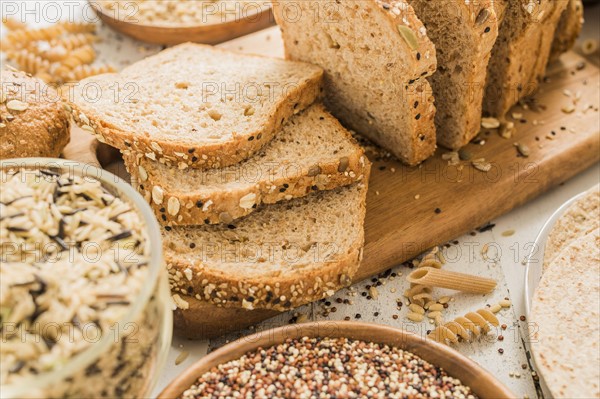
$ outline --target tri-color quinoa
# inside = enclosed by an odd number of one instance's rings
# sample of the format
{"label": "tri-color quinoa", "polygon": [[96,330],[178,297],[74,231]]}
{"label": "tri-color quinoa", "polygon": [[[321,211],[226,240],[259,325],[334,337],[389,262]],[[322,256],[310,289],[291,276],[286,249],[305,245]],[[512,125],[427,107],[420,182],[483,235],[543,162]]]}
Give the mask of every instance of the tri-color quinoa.
{"label": "tri-color quinoa", "polygon": [[[141,313],[142,321],[123,326],[118,323],[130,309],[142,289],[148,274],[149,244],[141,218],[130,203],[114,196],[96,179],[60,173],[52,169],[34,170],[0,170],[0,332],[2,339],[0,350],[0,385],[20,384],[31,377],[61,369],[71,358],[87,349],[107,334],[114,336],[114,343],[94,362],[63,382],[57,380],[43,396],[58,397],[92,393],[96,396],[118,396],[135,394],[146,382],[135,383],[129,380],[130,376],[148,377],[143,369],[154,350],[153,345],[158,337],[158,328],[142,324],[148,316],[158,324],[159,307],[151,300]],[[109,378],[113,379],[118,388],[111,385]]]}
{"label": "tri-color quinoa", "polygon": [[448,376],[444,370],[434,366],[415,355],[397,348],[375,343],[339,338],[304,338],[297,340],[288,339],[282,344],[248,353],[240,358],[218,366],[201,376],[196,383],[183,393],[180,399],[219,398],[445,398],[477,398],[459,380]]}

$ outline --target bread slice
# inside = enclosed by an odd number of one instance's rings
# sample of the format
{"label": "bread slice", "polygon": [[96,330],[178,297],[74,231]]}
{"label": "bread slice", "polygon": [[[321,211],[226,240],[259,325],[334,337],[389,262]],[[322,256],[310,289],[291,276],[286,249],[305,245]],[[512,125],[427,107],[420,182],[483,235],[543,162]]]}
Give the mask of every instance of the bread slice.
{"label": "bread slice", "polygon": [[544,251],[543,269],[546,270],[549,265],[554,261],[559,252],[569,245],[570,243],[600,227],[600,186],[596,185],[585,193],[582,197],[573,203],[556,222],[548,236]]}
{"label": "bread slice", "polygon": [[501,119],[519,100],[532,94],[536,91],[545,72],[556,28],[561,14],[566,6],[567,2],[563,0],[558,1],[552,0],[500,0],[495,2],[497,14],[502,16],[498,37],[493,49],[491,58],[488,65],[486,88],[483,107],[484,113]]}
{"label": "bread slice", "polygon": [[544,377],[544,381],[550,392],[550,398],[600,398],[600,342],[598,338],[600,332],[600,230],[597,229],[571,243],[560,252],[544,273],[534,294],[530,317],[531,347],[536,368]]}
{"label": "bread slice", "polygon": [[291,118],[274,139],[251,158],[238,164],[220,169],[207,170],[191,169],[179,170],[149,159],[142,154],[125,151],[124,156],[128,170],[137,182],[137,187],[151,205],[160,221],[170,225],[189,225],[227,223],[253,212],[263,203],[269,204],[304,196],[314,190],[328,190],[362,180],[369,163],[362,149],[348,131],[320,105],[314,105]]}
{"label": "bread slice", "polygon": [[463,0],[408,0],[427,29],[427,35],[435,45],[437,52],[437,72],[428,78],[431,84],[436,102],[436,112],[435,119],[438,144],[451,149],[458,149],[469,143],[481,130],[481,118],[484,87],[487,65],[498,34],[498,22],[491,0],[479,1],[472,4]]}
{"label": "bread slice", "polygon": [[58,157],[70,140],[69,122],[70,118],[58,93],[39,79],[10,67],[0,67],[0,159],[28,157]]}
{"label": "bread slice", "polygon": [[285,0],[273,3],[275,18],[281,28],[287,59],[309,62],[321,66],[325,71],[325,99],[327,107],[345,126],[358,132],[387,149],[404,162],[410,165],[418,164],[433,154],[436,144],[434,120],[435,110],[431,88],[425,77],[435,72],[436,64],[435,48],[427,36],[425,29],[408,4],[400,1],[352,0],[333,2],[329,0],[303,1]]}
{"label": "bread slice", "polygon": [[581,0],[569,0],[566,8],[561,15],[552,46],[550,57],[550,62],[557,60],[561,55],[573,47],[582,30],[584,19],[583,5]]}
{"label": "bread slice", "polygon": [[181,294],[224,307],[241,307],[247,309],[262,308],[282,311],[332,295],[336,290],[349,285],[362,257],[362,249],[364,241],[364,223],[367,182],[361,182],[334,190],[317,192],[305,197],[267,206],[229,225],[207,225],[196,227],[165,227],[163,235],[164,253],[175,301],[183,311],[189,306],[181,301]]}
{"label": "bread slice", "polygon": [[121,73],[100,75],[83,80],[73,92],[74,118],[84,128],[95,133],[101,141],[120,149],[132,149],[158,161],[182,167],[217,168],[231,165],[246,159],[270,141],[276,131],[287,119],[313,103],[321,94],[322,70],[315,66],[264,57],[234,53],[205,45],[187,43],[168,49],[125,68]]}

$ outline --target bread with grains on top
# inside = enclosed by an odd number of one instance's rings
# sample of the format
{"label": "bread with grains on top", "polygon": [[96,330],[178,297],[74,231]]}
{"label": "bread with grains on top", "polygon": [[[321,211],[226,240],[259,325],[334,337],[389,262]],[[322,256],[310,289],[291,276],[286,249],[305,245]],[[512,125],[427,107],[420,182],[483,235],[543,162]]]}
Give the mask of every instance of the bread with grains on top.
{"label": "bread with grains on top", "polygon": [[561,16],[556,31],[552,47],[549,61],[551,62],[556,60],[564,53],[571,49],[574,45],[581,32],[584,21],[584,8],[581,0],[569,0],[568,4]]}
{"label": "bread with grains on top", "polygon": [[417,15],[427,29],[427,34],[436,47],[437,55],[437,72],[428,78],[431,84],[436,102],[436,112],[435,119],[437,134],[437,144],[455,150],[465,146],[480,132],[483,95],[486,77],[486,70],[490,55],[498,34],[498,22],[491,0],[472,2],[461,0],[409,0]]}
{"label": "bread with grains on top", "polygon": [[345,128],[319,104],[312,106],[289,120],[274,139],[248,160],[225,168],[206,170],[191,169],[179,170],[151,160],[140,154],[129,151],[124,152],[125,164],[136,182],[136,186],[153,208],[160,222],[170,225],[190,225],[227,223],[254,212],[262,203],[269,204],[304,196],[315,190],[328,190],[362,180],[369,163],[362,148]]}
{"label": "bread with grains on top", "polygon": [[434,120],[435,108],[430,85],[425,78],[436,71],[436,57],[434,45],[427,36],[425,28],[410,5],[401,1],[358,0],[338,1],[326,0],[302,1],[285,0],[273,3],[275,18],[281,29],[287,59],[314,63],[325,70],[325,102],[329,110],[347,127],[360,133],[388,150],[406,164],[417,165],[434,153],[436,145]]}
{"label": "bread with grains on top", "polygon": [[181,299],[181,295],[191,296],[201,301],[228,308],[286,310],[333,295],[336,291],[351,284],[351,279],[360,264],[364,239],[364,220],[366,205],[367,179],[363,182],[329,191],[319,191],[308,196],[263,207],[255,212],[230,224],[176,227],[165,226],[163,233],[164,255],[170,279],[172,293],[176,304],[184,313],[190,306]]}
{"label": "bread with grains on top", "polygon": [[570,206],[565,211],[556,222],[548,236],[544,251],[543,269],[546,270],[549,264],[553,262],[559,252],[565,247],[580,237],[600,228],[600,186],[596,185],[585,193]]}
{"label": "bread with grains on top", "polygon": [[133,64],[117,74],[104,74],[82,80],[74,89],[72,102],[74,119],[85,129],[95,134],[99,140],[122,150],[130,149],[174,167],[219,168],[235,164],[249,157],[269,142],[280,126],[292,116],[312,104],[321,94],[322,70],[312,65],[259,56],[239,54],[205,45],[187,43],[173,47]]}
{"label": "bread with grains on top", "polygon": [[485,114],[502,119],[513,105],[536,91],[545,73],[558,21],[569,0],[500,0],[493,3],[499,17],[500,25],[499,33],[488,66],[483,110]]}
{"label": "bread with grains on top", "polygon": [[531,313],[529,317],[532,354],[536,367],[543,376],[552,398],[600,398],[600,392],[600,306],[600,230],[596,229],[564,247],[544,272],[532,300]]}
{"label": "bread with grains on top", "polygon": [[11,68],[0,68],[0,159],[28,157],[59,157],[63,150],[70,140],[70,116],[66,110],[59,94],[41,80],[25,73]]}

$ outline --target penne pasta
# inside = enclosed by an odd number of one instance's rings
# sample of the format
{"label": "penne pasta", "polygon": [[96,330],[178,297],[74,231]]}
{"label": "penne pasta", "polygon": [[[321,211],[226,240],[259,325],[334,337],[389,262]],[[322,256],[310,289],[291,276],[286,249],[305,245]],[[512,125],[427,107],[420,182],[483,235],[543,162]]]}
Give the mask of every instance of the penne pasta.
{"label": "penne pasta", "polygon": [[422,286],[444,288],[470,293],[475,293],[484,294],[493,291],[497,284],[495,280],[467,274],[447,271],[429,267],[423,267],[414,271],[408,275],[407,279],[410,283]]}

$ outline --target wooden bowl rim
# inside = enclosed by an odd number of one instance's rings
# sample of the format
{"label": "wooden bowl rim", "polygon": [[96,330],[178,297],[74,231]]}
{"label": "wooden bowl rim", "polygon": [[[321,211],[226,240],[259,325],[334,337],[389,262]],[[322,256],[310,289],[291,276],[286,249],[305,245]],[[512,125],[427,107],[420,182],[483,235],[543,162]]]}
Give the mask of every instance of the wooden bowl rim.
{"label": "wooden bowl rim", "polygon": [[[221,347],[207,355],[192,365],[176,378],[158,395],[157,399],[177,398],[196,381],[199,376],[214,366],[239,358],[244,354],[260,347],[267,348],[284,342],[286,338],[317,337],[345,338],[369,341],[394,346],[416,354],[436,366],[441,366],[438,360],[432,361],[431,357],[437,355],[443,364],[454,364],[453,368],[443,367],[446,372],[453,377],[460,379],[462,383],[470,387],[479,398],[517,398],[514,394],[487,371],[470,359],[450,347],[422,337],[407,331],[389,326],[370,323],[343,321],[320,321],[298,324],[293,324],[266,330],[242,337]],[[465,376],[473,381],[468,383],[464,380]],[[425,356],[421,355],[425,350]]]}
{"label": "wooden bowl rim", "polygon": [[215,23],[210,23],[195,25],[167,26],[169,25],[152,25],[129,22],[117,19],[104,12],[101,6],[90,0],[91,7],[102,20],[112,26],[127,26],[138,29],[141,31],[170,32],[191,30],[195,32],[212,30],[216,28],[223,28],[239,24],[244,23],[246,19],[253,18],[261,18],[263,14],[272,12],[272,8],[270,5],[262,10],[245,16],[241,19],[235,19],[230,21]]}

